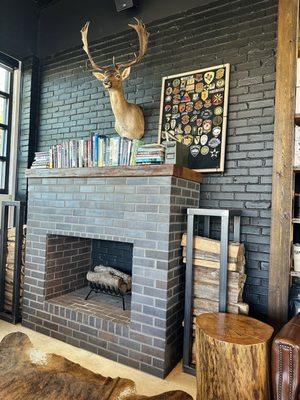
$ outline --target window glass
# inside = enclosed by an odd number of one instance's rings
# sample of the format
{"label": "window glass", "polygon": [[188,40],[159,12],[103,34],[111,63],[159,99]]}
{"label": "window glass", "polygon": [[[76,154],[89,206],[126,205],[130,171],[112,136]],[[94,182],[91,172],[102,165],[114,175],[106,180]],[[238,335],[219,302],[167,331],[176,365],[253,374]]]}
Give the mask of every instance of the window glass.
{"label": "window glass", "polygon": [[12,88],[14,69],[18,67],[18,63],[10,57],[0,52],[0,194],[7,194],[9,189],[9,184],[8,180],[9,174],[10,146],[11,130],[11,123],[10,119],[12,114]]}
{"label": "window glass", "polygon": [[6,187],[6,169],[6,162],[4,161],[0,161],[0,190],[4,190]]}
{"label": "window glass", "polygon": [[7,131],[3,129],[0,128],[0,157],[6,157],[7,149]]}
{"label": "window glass", "polygon": [[7,125],[8,121],[8,99],[5,98],[0,96],[0,124],[4,124]]}
{"label": "window glass", "polygon": [[0,65],[0,91],[7,93],[9,92],[10,80],[10,76],[11,74],[9,70]]}

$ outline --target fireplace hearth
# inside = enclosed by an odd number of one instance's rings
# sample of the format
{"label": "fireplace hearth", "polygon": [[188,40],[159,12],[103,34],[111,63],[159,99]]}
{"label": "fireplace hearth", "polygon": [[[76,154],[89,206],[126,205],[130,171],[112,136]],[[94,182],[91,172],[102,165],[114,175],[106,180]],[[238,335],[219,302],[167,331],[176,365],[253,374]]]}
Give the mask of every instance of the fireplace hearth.
{"label": "fireplace hearth", "polygon": [[[184,267],[182,263],[180,240],[186,226],[186,207],[198,207],[201,176],[196,172],[172,166],[151,166],[147,167],[96,168],[69,170],[27,170],[29,194],[28,208],[26,261],[23,310],[23,325],[71,344],[160,377],[165,377],[182,357],[182,332],[184,285]],[[126,310],[122,309],[121,299],[100,293],[92,293],[86,302],[85,298],[90,290],[86,277],[87,272],[97,265],[112,266],[132,275],[132,294],[126,298]],[[96,247],[98,256],[92,261]]]}

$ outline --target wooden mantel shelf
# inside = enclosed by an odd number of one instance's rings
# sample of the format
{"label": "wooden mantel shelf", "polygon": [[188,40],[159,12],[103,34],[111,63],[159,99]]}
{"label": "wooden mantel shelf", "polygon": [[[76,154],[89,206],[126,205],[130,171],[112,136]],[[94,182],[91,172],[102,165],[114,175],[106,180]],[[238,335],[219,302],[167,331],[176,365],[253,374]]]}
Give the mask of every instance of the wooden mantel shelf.
{"label": "wooden mantel shelf", "polygon": [[75,178],[94,177],[137,177],[160,176],[173,176],[184,179],[200,183],[202,182],[202,174],[194,170],[174,165],[154,165],[132,166],[107,167],[77,168],[51,169],[30,169],[26,170],[25,174],[27,178],[60,178],[71,177]]}

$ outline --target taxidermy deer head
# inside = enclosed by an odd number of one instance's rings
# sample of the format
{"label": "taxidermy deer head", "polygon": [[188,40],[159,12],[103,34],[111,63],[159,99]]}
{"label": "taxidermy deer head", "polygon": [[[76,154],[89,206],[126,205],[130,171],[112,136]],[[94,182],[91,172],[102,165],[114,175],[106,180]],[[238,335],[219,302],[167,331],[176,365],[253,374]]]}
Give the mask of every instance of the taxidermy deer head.
{"label": "taxidermy deer head", "polygon": [[104,87],[109,93],[111,105],[115,118],[115,130],[121,137],[125,137],[129,139],[140,139],[144,134],[144,118],[142,110],[138,105],[127,102],[124,96],[123,85],[123,81],[129,77],[131,68],[134,65],[139,63],[142,59],[147,50],[148,40],[149,35],[144,24],[136,18],[137,24],[128,24],[138,33],[139,43],[139,51],[138,55],[134,54],[133,60],[122,63],[116,63],[113,56],[113,66],[98,66],[94,61],[89,51],[87,34],[88,36],[89,22],[87,22],[81,31],[82,40],[83,44],[83,48],[87,55],[92,68],[93,75],[99,80],[102,81]]}

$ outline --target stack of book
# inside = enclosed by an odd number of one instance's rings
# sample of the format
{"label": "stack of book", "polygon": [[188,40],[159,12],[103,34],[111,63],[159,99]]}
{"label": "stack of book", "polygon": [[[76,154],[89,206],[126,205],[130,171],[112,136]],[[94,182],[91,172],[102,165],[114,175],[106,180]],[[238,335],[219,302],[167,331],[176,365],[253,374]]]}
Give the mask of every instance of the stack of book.
{"label": "stack of book", "polygon": [[35,156],[34,161],[31,167],[32,169],[41,168],[49,168],[50,162],[49,152],[45,151],[47,152],[35,152]]}
{"label": "stack of book", "polygon": [[136,158],[136,163],[137,165],[142,164],[163,164],[165,160],[165,148],[162,144],[153,143],[151,144],[143,145],[138,148]]}
{"label": "stack of book", "polygon": [[50,151],[50,168],[104,167],[107,166],[133,165],[135,143],[119,136],[108,136],[95,133],[89,139],[75,140],[69,140],[57,145],[51,146]]}

